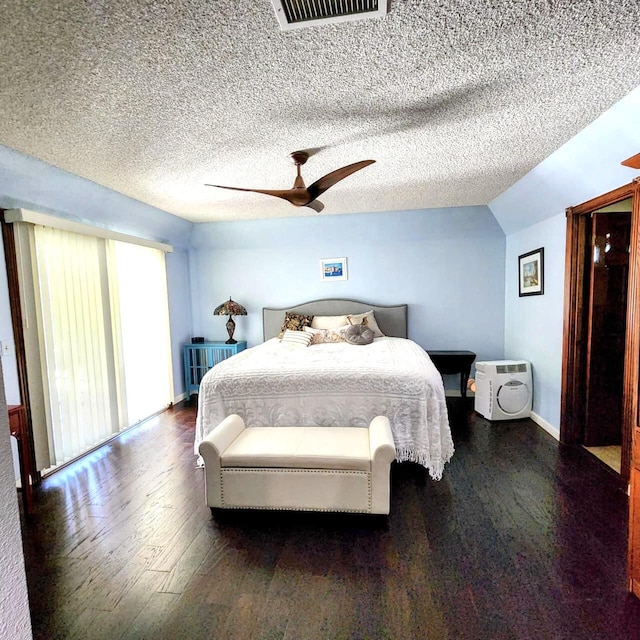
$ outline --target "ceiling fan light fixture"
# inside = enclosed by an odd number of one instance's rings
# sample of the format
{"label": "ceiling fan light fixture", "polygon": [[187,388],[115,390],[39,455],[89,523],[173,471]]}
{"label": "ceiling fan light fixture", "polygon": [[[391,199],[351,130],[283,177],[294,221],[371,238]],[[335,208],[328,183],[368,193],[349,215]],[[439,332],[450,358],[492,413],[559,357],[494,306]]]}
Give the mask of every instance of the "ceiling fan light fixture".
{"label": "ceiling fan light fixture", "polygon": [[288,30],[338,22],[380,17],[388,13],[389,0],[271,0],[278,20],[282,30]]}

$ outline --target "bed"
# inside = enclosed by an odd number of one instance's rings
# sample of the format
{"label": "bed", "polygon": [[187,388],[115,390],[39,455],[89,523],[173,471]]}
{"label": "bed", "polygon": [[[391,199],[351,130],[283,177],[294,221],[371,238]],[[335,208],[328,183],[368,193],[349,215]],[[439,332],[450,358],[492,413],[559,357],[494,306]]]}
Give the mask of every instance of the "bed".
{"label": "bed", "polygon": [[[241,416],[248,427],[277,426],[334,426],[367,427],[376,415],[386,415],[390,421],[396,447],[397,460],[415,462],[425,467],[433,479],[441,479],[444,467],[454,452],[449,424],[442,379],[424,349],[407,338],[407,305],[384,306],[355,301],[334,299],[315,301],[281,309],[263,308],[263,329],[265,342],[223,361],[208,372],[200,383],[195,448],[227,416],[234,413]],[[364,347],[344,342],[317,344],[302,348],[293,348],[278,339],[287,312],[321,317],[364,313],[372,309],[382,336]]]}

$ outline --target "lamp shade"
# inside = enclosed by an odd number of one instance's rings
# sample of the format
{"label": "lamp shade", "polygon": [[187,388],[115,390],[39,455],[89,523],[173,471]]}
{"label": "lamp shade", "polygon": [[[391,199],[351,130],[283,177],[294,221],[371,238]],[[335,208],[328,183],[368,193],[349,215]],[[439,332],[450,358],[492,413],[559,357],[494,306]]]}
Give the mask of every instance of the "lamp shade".
{"label": "lamp shade", "polygon": [[237,315],[235,316],[243,315],[247,315],[247,311],[243,306],[229,298],[229,300],[221,304],[214,310],[213,315],[230,315],[228,316]]}

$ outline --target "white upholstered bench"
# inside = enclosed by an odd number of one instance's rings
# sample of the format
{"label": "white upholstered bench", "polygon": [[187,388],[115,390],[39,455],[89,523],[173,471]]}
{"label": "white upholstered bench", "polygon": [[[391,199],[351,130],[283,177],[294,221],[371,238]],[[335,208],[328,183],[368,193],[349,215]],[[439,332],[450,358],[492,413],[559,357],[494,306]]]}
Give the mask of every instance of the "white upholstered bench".
{"label": "white upholstered bench", "polygon": [[395,458],[395,447],[388,419],[382,416],[374,418],[368,428],[346,427],[263,427],[247,428],[239,415],[229,415],[199,444],[199,451],[204,461],[206,504],[212,508],[244,508],[355,512],[388,515],[390,507],[390,464]]}

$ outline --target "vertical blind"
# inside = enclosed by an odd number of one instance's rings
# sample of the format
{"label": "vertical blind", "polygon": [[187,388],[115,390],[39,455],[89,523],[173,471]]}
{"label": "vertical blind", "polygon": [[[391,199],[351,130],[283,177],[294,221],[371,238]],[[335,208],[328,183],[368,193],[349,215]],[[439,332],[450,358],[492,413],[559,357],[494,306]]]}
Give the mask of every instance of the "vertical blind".
{"label": "vertical blind", "polygon": [[164,252],[157,249],[35,225],[34,229],[36,309],[40,331],[40,349],[51,466],[60,465],[88,451],[121,431],[169,405],[172,400],[172,379],[166,274]]}
{"label": "vertical blind", "polygon": [[128,425],[133,424],[149,416],[168,404],[172,394],[172,374],[165,260],[165,254],[160,250],[114,241],[108,241],[110,252],[110,267],[111,281],[117,291],[111,297],[118,329],[114,334],[119,340],[120,365],[119,369],[124,383],[121,387],[122,403]]}
{"label": "vertical blind", "polygon": [[42,329],[45,394],[48,398],[47,416],[57,464],[64,462],[91,448],[118,431],[117,416],[112,414],[110,398],[115,386],[109,375],[107,340],[109,332],[109,308],[103,306],[103,291],[104,253],[101,240],[45,227],[35,227],[35,241],[40,297],[40,318]]}

